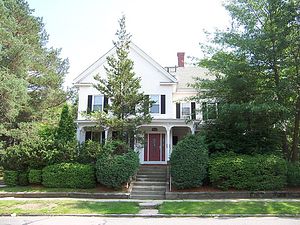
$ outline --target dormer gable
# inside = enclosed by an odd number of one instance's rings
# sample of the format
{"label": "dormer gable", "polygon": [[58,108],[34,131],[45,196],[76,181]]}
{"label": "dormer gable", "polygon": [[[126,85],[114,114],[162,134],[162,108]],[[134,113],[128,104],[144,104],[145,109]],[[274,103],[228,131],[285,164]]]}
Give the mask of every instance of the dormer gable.
{"label": "dormer gable", "polygon": [[[177,84],[177,79],[167,71],[155,61],[133,43],[129,43],[130,49],[129,57],[134,63],[133,70],[139,78],[141,76],[141,80],[145,82],[149,79],[154,79],[162,85],[168,85]],[[73,80],[76,87],[88,85],[93,85],[91,84],[95,82],[93,78],[96,74],[100,74],[101,77],[106,77],[106,72],[103,66],[107,66],[107,57],[116,54],[116,48],[114,47],[111,49],[94,63]]]}

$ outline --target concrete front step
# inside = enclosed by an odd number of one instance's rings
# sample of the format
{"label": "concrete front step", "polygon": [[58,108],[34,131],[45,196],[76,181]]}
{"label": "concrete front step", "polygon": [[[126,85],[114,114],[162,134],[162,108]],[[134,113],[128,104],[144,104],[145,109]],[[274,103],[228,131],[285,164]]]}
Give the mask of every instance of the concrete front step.
{"label": "concrete front step", "polygon": [[147,182],[147,181],[152,182],[165,182],[166,180],[166,178],[136,178],[136,181]]}
{"label": "concrete front step", "polygon": [[165,186],[166,184],[165,180],[164,182],[162,181],[137,181],[133,183],[133,186]]}
{"label": "concrete front step", "polygon": [[166,191],[166,186],[133,186],[132,189],[133,192],[137,192],[138,191],[143,192],[147,191],[149,192],[154,191],[163,192],[161,191]]}
{"label": "concrete front step", "polygon": [[155,195],[159,195],[163,196],[165,195],[165,191],[133,191],[130,193],[134,196],[139,195],[145,195],[145,196],[149,195],[153,196]]}
{"label": "concrete front step", "polygon": [[132,194],[131,199],[148,200],[161,200],[165,199],[165,195],[133,195]]}

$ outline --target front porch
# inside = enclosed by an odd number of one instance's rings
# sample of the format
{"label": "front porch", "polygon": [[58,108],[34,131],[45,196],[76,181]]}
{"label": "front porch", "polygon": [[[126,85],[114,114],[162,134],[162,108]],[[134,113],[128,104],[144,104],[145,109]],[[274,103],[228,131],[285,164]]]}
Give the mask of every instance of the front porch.
{"label": "front porch", "polygon": [[[183,119],[176,119],[172,120],[153,120],[151,124],[143,125],[138,128],[146,133],[144,138],[148,141],[143,145],[139,143],[135,143],[135,151],[140,152],[140,163],[143,165],[167,165],[173,148],[179,141],[183,140],[186,135],[190,133],[195,133],[197,126],[192,122],[188,123]],[[106,139],[113,137],[113,130],[109,128],[104,127],[96,130],[91,128],[95,127],[95,123],[91,121],[76,121],[77,127],[77,137],[80,142],[90,140],[102,142],[104,145]]]}

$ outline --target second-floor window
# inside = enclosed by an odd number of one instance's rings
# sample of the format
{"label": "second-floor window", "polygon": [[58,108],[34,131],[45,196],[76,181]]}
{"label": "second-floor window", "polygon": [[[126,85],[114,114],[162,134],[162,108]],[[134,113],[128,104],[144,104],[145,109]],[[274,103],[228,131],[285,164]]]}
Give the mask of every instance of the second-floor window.
{"label": "second-floor window", "polygon": [[99,111],[98,110],[102,111],[103,109],[103,96],[99,95],[95,95],[97,96],[92,96],[94,97],[93,102],[93,109],[91,110],[95,111]]}
{"label": "second-floor window", "polygon": [[150,95],[150,101],[154,101],[154,102],[150,108],[150,113],[159,113],[159,108],[160,104],[159,99],[159,95]]}
{"label": "second-floor window", "polygon": [[181,111],[181,115],[184,116],[190,116],[191,112],[190,113],[190,108],[191,104],[189,103],[182,103],[181,106],[182,107]]}
{"label": "second-floor window", "polygon": [[203,120],[205,120],[216,119],[217,117],[217,103],[209,103],[206,102],[202,103]]}

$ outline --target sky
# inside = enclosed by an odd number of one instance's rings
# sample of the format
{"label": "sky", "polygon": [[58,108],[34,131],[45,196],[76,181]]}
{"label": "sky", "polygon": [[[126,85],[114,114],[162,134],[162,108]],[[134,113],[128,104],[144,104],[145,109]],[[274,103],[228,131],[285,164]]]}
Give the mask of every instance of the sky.
{"label": "sky", "polygon": [[177,52],[185,52],[186,60],[188,56],[203,58],[199,43],[205,43],[207,39],[203,29],[213,33],[215,28],[224,29],[230,25],[230,16],[222,5],[220,0],[84,0],[27,0],[31,9],[35,9],[34,16],[43,17],[46,31],[50,35],[49,40],[48,47],[62,48],[61,57],[69,59],[70,65],[69,73],[66,75],[64,87],[71,87],[74,79],[98,59],[110,50],[113,46],[112,41],[117,39],[116,32],[119,28],[118,20],[125,14],[127,31],[132,35],[132,42],[136,45],[163,67],[177,65]]}

